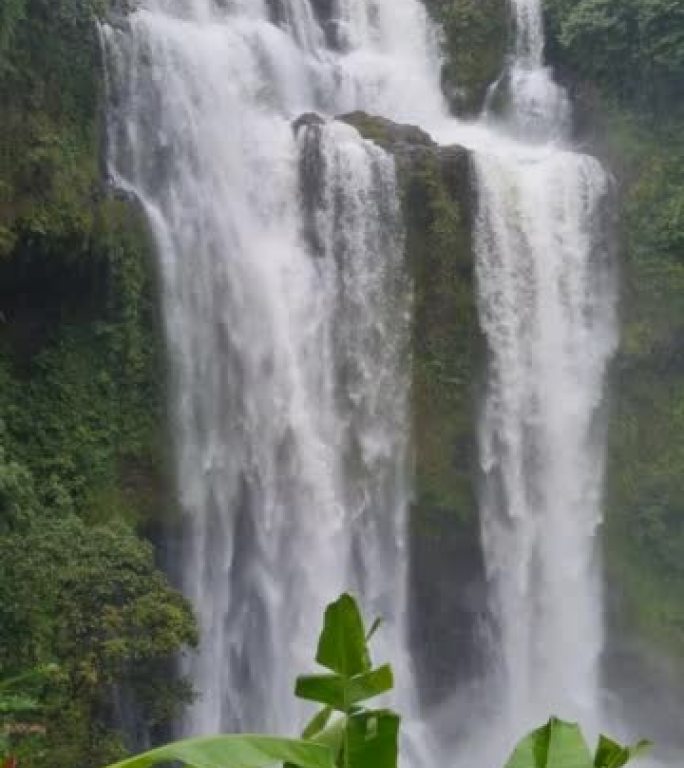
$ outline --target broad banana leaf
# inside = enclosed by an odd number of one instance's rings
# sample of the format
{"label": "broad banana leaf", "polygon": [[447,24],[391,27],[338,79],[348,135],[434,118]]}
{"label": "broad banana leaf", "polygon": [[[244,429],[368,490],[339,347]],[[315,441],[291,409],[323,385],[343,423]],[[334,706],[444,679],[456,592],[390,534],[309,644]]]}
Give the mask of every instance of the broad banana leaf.
{"label": "broad banana leaf", "polygon": [[263,768],[288,762],[301,768],[335,768],[332,751],[328,746],[312,742],[257,735],[229,735],[223,736],[190,739],[174,743],[125,760],[114,765],[109,768],[150,768],[158,765],[179,762],[188,768]]}

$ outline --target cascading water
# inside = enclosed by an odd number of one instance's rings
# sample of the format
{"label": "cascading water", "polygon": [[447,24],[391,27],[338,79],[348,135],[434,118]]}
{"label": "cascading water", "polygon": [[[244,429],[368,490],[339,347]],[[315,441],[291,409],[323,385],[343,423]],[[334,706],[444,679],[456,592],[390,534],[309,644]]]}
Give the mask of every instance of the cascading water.
{"label": "cascading water", "polygon": [[[600,709],[599,660],[603,647],[601,580],[597,549],[602,499],[604,436],[601,415],[606,369],[617,343],[614,268],[605,229],[610,217],[610,181],[596,160],[549,145],[538,148],[510,144],[493,153],[476,153],[474,158],[478,195],[478,210],[475,233],[481,321],[489,349],[488,381],[480,427],[482,482],[481,514],[485,560],[493,589],[503,677],[501,709],[511,736],[554,712],[597,729]],[[516,0],[517,53],[511,65],[511,92],[515,131],[530,121],[550,135],[562,135],[567,118],[565,97],[542,67],[543,36],[540,3]]]}
{"label": "cascading water", "polygon": [[345,589],[357,589],[365,607],[389,619],[388,655],[401,658],[403,651],[405,513],[407,508],[408,366],[406,362],[410,293],[403,262],[401,225],[393,159],[348,127],[336,124],[303,126],[295,138],[290,117],[315,106],[318,89],[329,99],[331,77],[353,82],[333,60],[315,61],[305,51],[322,38],[306,3],[286,4],[284,18],[292,37],[269,23],[266,7],[220,9],[209,3],[152,3],[131,16],[123,29],[105,28],[112,96],[119,101],[110,130],[111,154],[118,183],[134,191],[148,213],[158,246],[172,381],[179,498],[185,521],[179,553],[182,586],[197,607],[203,637],[201,651],[188,669],[201,696],[184,724],[188,733],[261,728],[293,733],[301,719],[291,702],[294,674],[309,667],[323,605]]}
{"label": "cascading water", "polygon": [[507,131],[513,131],[523,141],[563,137],[569,127],[570,119],[570,105],[565,90],[554,81],[552,71],[543,63],[545,39],[541,4],[540,0],[512,0],[515,35],[515,46],[503,82],[506,87],[503,96],[505,107],[503,111]]}
{"label": "cascading water", "polygon": [[521,174],[513,173],[507,160],[482,157],[476,163],[480,201],[476,233],[481,316],[490,351],[489,375],[481,425],[481,457],[484,480],[481,508],[486,564],[495,589],[496,611],[502,639],[501,653],[506,679],[507,710],[517,731],[544,718],[551,710],[596,725],[599,699],[598,662],[603,645],[600,577],[596,549],[601,506],[604,437],[600,417],[604,375],[615,341],[610,253],[598,239],[608,180],[598,164],[590,158],[559,152]]}
{"label": "cascading water", "polygon": [[[602,434],[599,416],[605,368],[615,343],[614,298],[609,251],[601,235],[603,207],[611,185],[597,162],[554,144],[568,126],[569,102],[542,64],[543,32],[539,0],[514,1],[516,45],[498,88],[499,115],[469,126],[448,118],[438,84],[438,56],[424,8],[415,0],[147,0],[119,25],[104,27],[111,97],[110,158],[115,181],[142,200],[158,244],[172,383],[179,497],[185,522],[180,554],[182,583],[198,610],[204,640],[189,670],[201,695],[185,722],[186,732],[265,728],[293,732],[299,719],[291,704],[292,675],[308,666],[322,605],[342,589],[357,588],[366,608],[390,619],[382,651],[400,665],[409,656],[405,646],[408,424],[410,290],[402,257],[402,235],[393,161],[346,125],[307,119],[294,132],[291,121],[305,111],[331,116],[358,108],[427,127],[441,140],[471,147],[478,202],[475,239],[482,325],[489,347],[489,377],[480,427],[483,543],[499,640],[496,665],[503,740],[491,753],[498,760],[519,728],[554,711],[596,719],[599,707],[598,660],[602,644],[600,577],[595,555],[602,479]],[[408,663],[397,675],[406,689],[412,686]],[[476,751],[476,764],[490,764],[486,745]]]}

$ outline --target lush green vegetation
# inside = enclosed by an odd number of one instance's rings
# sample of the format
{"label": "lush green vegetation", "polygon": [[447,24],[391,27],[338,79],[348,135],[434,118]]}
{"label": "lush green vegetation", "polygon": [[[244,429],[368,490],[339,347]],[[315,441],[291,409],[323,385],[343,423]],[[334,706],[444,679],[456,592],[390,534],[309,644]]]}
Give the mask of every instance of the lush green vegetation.
{"label": "lush green vegetation", "polygon": [[426,4],[443,30],[444,64],[442,75],[443,88],[456,114],[475,115],[482,108],[488,87],[502,74],[505,55],[508,49],[508,8],[506,0],[427,0]]}
{"label": "lush green vegetation", "polygon": [[430,518],[446,515],[461,522],[473,520],[475,505],[471,461],[475,443],[472,413],[474,379],[477,371],[477,356],[480,339],[478,327],[470,237],[462,186],[467,173],[465,154],[443,157],[433,152],[419,156],[404,177],[404,203],[407,225],[407,249],[413,269],[415,286],[414,309],[413,435],[416,452],[415,482],[417,506],[424,524]]}
{"label": "lush green vegetation", "polygon": [[618,178],[621,232],[623,343],[615,368],[615,401],[611,423],[606,551],[611,580],[625,610],[621,619],[641,628],[642,635],[684,658],[684,568],[684,290],[684,77],[684,6],[675,0],[632,0],[616,3],[599,0],[546,0],[552,60],[564,71],[580,103],[581,127]]}
{"label": "lush green vegetation", "polygon": [[593,82],[606,92],[625,102],[638,103],[650,109],[669,112],[680,109],[684,88],[682,73],[684,69],[684,8],[679,0],[623,0],[618,3],[608,0],[545,0],[553,55],[555,61],[568,67],[576,74]]}
{"label": "lush green vegetation", "polygon": [[609,513],[607,535],[609,562],[617,583],[622,584],[629,613],[647,635],[684,658],[684,606],[681,599],[684,588],[684,254],[684,122],[679,128],[644,125],[640,118],[613,115],[613,141],[621,143],[620,152],[625,161],[622,209],[625,268],[623,297],[624,337],[616,368],[616,398],[609,454]]}
{"label": "lush green vegetation", "polygon": [[15,249],[29,246],[41,249],[44,258],[64,247],[76,255],[93,226],[98,209],[93,203],[99,181],[99,121],[98,102],[100,87],[98,46],[93,14],[102,5],[95,0],[10,0],[4,3],[0,15],[0,99],[3,105],[3,118],[0,129],[0,255],[10,256]]}
{"label": "lush green vegetation", "polygon": [[26,670],[50,668],[51,673],[31,682],[30,698],[40,706],[21,715],[2,712],[3,722],[25,718],[9,735],[25,766],[95,766],[124,755],[123,713],[128,710],[142,733],[167,723],[190,696],[189,685],[174,675],[173,660],[179,649],[197,642],[191,609],[156,568],[153,549],[143,536],[171,512],[164,494],[163,380],[154,295],[154,275],[145,223],[133,206],[109,196],[101,181],[101,78],[95,16],[105,6],[96,0],[8,0],[0,4],[0,441],[0,675],[16,678]]}
{"label": "lush green vegetation", "polygon": [[552,717],[548,723],[525,737],[515,749],[505,768],[621,768],[633,759],[643,755],[650,747],[648,742],[643,741],[633,746],[624,746],[603,735],[600,736],[595,752],[592,754],[579,728],[576,724],[561,721]]}
{"label": "lush green vegetation", "polygon": [[3,670],[23,670],[44,659],[56,659],[55,673],[41,685],[38,698],[42,708],[33,722],[46,727],[41,743],[29,744],[26,765],[94,765],[122,754],[122,738],[116,733],[117,707],[129,706],[139,713],[141,730],[167,722],[177,711],[178,704],[188,699],[188,685],[173,678],[171,661],[177,649],[196,640],[188,606],[178,593],[172,591],[154,565],[151,548],[122,523],[89,526],[74,515],[53,519],[40,518],[18,526],[0,540],[3,566],[0,582],[0,661]]}

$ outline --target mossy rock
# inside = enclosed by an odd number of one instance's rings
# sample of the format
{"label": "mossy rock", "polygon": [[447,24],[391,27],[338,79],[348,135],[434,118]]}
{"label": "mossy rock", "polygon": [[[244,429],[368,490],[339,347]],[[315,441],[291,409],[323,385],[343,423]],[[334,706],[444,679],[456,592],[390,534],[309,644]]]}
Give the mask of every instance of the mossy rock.
{"label": "mossy rock", "polygon": [[[418,127],[398,125],[363,112],[339,118],[355,126],[366,139],[373,141],[395,156],[404,214],[406,254],[414,285],[412,360],[412,420],[415,484],[411,515],[410,553],[412,601],[416,607],[412,632],[416,663],[423,685],[420,692],[427,706],[446,699],[458,684],[476,678],[484,663],[477,634],[482,619],[486,590],[481,551],[475,485],[477,481],[476,395],[482,345],[476,307],[471,236],[473,196],[468,152],[460,147],[440,147]],[[445,572],[452,574],[458,589],[439,578]]]}
{"label": "mossy rock", "polygon": [[509,45],[510,29],[508,0],[428,0],[428,7],[436,21],[441,25],[443,32],[443,48],[445,61],[442,74],[443,89],[455,113],[464,116],[476,115],[481,111],[490,85],[496,81],[503,71]]}
{"label": "mossy rock", "polygon": [[437,145],[425,131],[417,126],[398,124],[380,116],[372,115],[362,111],[357,111],[339,116],[337,119],[354,127],[366,139],[372,141],[388,151],[395,153],[400,152],[402,148],[408,151],[417,147],[432,147],[436,149]]}

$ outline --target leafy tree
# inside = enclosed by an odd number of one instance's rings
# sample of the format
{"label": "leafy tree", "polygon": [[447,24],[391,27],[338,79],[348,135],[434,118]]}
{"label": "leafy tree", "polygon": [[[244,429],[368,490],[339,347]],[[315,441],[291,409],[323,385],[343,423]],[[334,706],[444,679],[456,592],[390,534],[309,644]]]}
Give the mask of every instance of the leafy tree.
{"label": "leafy tree", "polygon": [[90,527],[74,516],[56,519],[44,518],[20,533],[11,533],[0,537],[0,667],[8,670],[23,669],[50,659],[58,661],[61,673],[42,690],[43,721],[47,728],[45,754],[35,757],[36,765],[95,765],[122,753],[120,741],[113,730],[117,723],[115,703],[124,690],[141,709],[142,725],[152,728],[174,717],[180,704],[190,699],[189,685],[171,675],[173,658],[179,648],[196,643],[196,634],[190,607],[155,568],[152,549],[122,523]]}
{"label": "leafy tree", "polygon": [[[33,487],[33,479],[30,472],[20,463],[8,459],[4,446],[0,443],[0,534],[23,527],[30,519],[36,507],[36,500]],[[3,436],[4,426],[0,420],[0,441]]]}
{"label": "leafy tree", "polygon": [[684,83],[681,76],[684,66],[684,7],[679,0],[624,0],[618,3],[611,0],[546,0],[552,47],[557,57],[579,75],[596,83],[622,100],[645,103],[660,110],[676,107],[677,101],[684,93]]}

